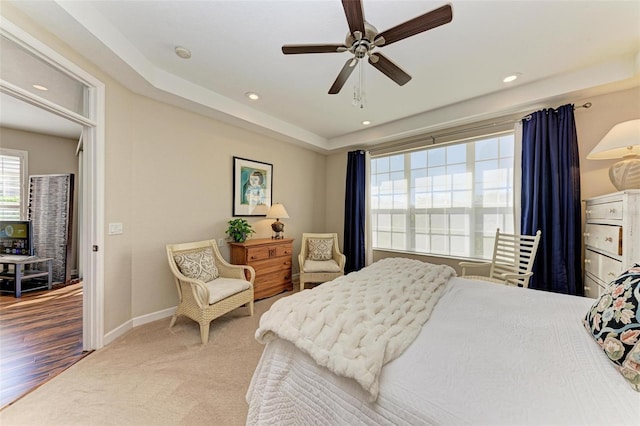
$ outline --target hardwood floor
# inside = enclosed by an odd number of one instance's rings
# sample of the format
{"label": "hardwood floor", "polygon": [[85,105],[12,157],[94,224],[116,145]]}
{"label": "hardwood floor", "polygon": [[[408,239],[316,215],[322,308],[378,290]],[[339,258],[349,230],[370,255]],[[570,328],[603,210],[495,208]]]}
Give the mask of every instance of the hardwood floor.
{"label": "hardwood floor", "polygon": [[6,294],[0,295],[0,407],[4,407],[69,367],[86,355],[82,350],[82,282],[47,291],[24,293],[20,299]]}

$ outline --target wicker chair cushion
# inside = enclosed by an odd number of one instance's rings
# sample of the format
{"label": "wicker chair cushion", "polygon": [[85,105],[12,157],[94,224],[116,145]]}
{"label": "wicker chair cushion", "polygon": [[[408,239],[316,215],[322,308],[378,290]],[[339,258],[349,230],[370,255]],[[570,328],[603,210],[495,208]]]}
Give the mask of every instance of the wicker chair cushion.
{"label": "wicker chair cushion", "polygon": [[183,275],[189,278],[196,279],[206,282],[211,281],[219,277],[219,273],[215,263],[213,252],[212,252],[211,248],[180,252],[175,254],[174,257],[176,264]]}
{"label": "wicker chair cushion", "polygon": [[311,238],[307,240],[308,244],[308,254],[307,258],[314,261],[325,261],[329,260],[333,258],[333,239],[313,239]]}
{"label": "wicker chair cushion", "polygon": [[330,272],[340,272],[340,267],[336,261],[332,259],[331,260],[319,261],[308,259],[304,262],[303,269],[305,273]]}
{"label": "wicker chair cushion", "polygon": [[208,302],[210,305],[218,302],[228,297],[251,288],[251,284],[247,280],[221,277],[205,283],[205,285],[209,291],[209,298]]}

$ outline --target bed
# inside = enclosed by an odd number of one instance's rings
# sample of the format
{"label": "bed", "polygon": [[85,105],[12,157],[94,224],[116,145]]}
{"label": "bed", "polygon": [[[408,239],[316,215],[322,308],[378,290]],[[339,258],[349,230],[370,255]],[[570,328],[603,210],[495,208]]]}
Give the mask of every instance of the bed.
{"label": "bed", "polygon": [[[562,425],[586,424],[601,425],[640,424],[640,394],[630,386],[581,322],[595,301],[591,299],[499,285],[449,276],[439,288],[437,300],[411,343],[395,358],[386,362],[380,370],[375,396],[355,378],[335,373],[327,362],[318,362],[318,356],[282,331],[266,332],[263,322],[255,335],[266,345],[247,392],[248,412],[247,424],[325,424],[329,425],[444,424],[523,425],[527,424]],[[282,299],[292,298],[295,306],[302,307],[321,286]],[[353,273],[325,285],[346,286],[359,279]],[[367,273],[365,267],[361,282],[372,278]],[[395,272],[390,281],[398,279]]]}

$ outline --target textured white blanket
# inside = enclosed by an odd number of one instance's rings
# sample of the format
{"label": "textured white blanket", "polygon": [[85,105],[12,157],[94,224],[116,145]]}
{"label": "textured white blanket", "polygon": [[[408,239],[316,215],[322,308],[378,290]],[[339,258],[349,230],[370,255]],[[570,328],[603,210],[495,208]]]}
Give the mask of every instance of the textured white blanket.
{"label": "textured white blanket", "polygon": [[338,375],[354,379],[371,395],[371,402],[377,398],[379,375],[383,365],[399,356],[414,340],[429,317],[449,278],[455,275],[455,270],[445,265],[435,265],[404,258],[388,258],[379,261],[361,270],[339,278],[308,291],[304,291],[276,301],[268,312],[261,317],[256,339],[263,344],[278,337],[290,341],[313,358],[318,364]]}

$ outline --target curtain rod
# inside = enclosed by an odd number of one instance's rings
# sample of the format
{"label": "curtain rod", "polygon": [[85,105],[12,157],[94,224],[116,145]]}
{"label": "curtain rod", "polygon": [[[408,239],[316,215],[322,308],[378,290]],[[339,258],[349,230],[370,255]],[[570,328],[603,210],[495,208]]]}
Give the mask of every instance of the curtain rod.
{"label": "curtain rod", "polygon": [[[582,105],[574,106],[574,110],[579,108],[583,108],[587,109],[591,107],[592,105],[592,103],[591,102],[587,102]],[[529,120],[533,117],[531,116],[533,115],[529,114],[521,118],[524,120],[530,121]],[[555,109],[554,110],[555,112]]]}
{"label": "curtain rod", "polygon": [[[411,139],[398,142],[394,144],[385,145],[370,149],[369,152],[374,155],[377,152],[392,150],[396,148],[406,147],[411,150],[411,145],[421,140],[430,139],[432,145],[436,145],[436,138],[441,138],[481,130],[492,128],[509,124],[514,124],[522,120],[527,120],[531,118],[531,114],[519,119],[513,119],[497,122],[488,123],[471,127],[467,127],[460,129],[454,130],[444,133],[440,133],[419,135]],[[581,105],[574,106],[574,110],[580,108],[588,109],[592,106],[592,102],[587,102]]]}

